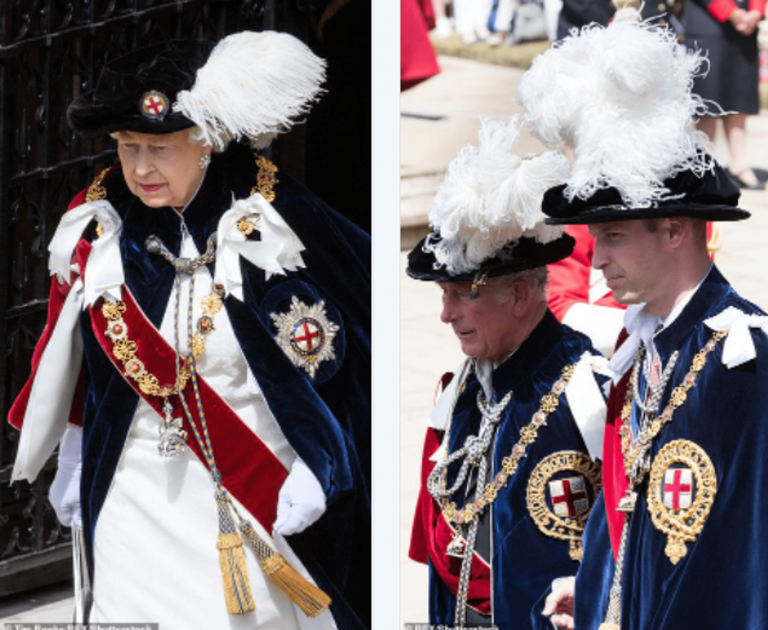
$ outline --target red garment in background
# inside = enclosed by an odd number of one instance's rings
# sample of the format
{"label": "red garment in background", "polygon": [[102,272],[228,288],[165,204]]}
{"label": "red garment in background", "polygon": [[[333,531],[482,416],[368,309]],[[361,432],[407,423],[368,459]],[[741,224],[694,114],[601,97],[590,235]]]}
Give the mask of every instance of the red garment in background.
{"label": "red garment in background", "polygon": [[425,80],[435,75],[439,72],[436,55],[428,36],[429,23],[434,24],[434,15],[430,0],[401,0],[401,91],[408,89]]}

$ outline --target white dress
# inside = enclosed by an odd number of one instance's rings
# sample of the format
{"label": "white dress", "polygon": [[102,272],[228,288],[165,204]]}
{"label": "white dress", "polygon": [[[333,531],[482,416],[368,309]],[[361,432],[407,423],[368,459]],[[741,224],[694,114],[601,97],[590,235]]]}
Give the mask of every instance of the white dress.
{"label": "white dress", "polygon": [[[159,623],[160,630],[221,629],[291,630],[298,628],[336,628],[329,611],[310,621],[264,576],[250,547],[245,543],[248,574],[257,611],[242,615],[227,614],[217,549],[218,523],[214,489],[209,472],[189,449],[177,458],[160,458],[157,447],[161,417],[140,399],[125,446],[97,524],[94,537],[94,603],[89,621],[105,623]],[[214,330],[208,336],[204,354],[198,362],[198,371],[289,470],[295,455],[268,408],[240,350],[224,309],[214,316]],[[201,315],[200,300],[210,293],[211,276],[204,266],[196,271],[193,322]],[[180,336],[182,352],[186,354],[186,310],[190,278],[182,275]],[[174,296],[172,292],[159,332],[174,346]],[[281,537],[277,547],[301,574],[310,576]],[[239,503],[236,508],[274,549],[275,541]],[[182,256],[198,257],[196,246],[184,229]]]}

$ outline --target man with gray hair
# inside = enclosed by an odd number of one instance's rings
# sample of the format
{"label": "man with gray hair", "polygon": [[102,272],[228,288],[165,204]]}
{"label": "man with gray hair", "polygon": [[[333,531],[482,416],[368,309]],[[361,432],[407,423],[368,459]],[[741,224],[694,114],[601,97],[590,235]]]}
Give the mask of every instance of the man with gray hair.
{"label": "man with gray hair", "polygon": [[479,147],[468,146],[453,160],[430,213],[432,232],[409,253],[407,273],[415,279],[438,282],[443,294],[442,321],[451,325],[467,358],[452,379],[443,378],[443,391],[432,413],[425,443],[420,496],[412,534],[410,557],[430,565],[430,623],[456,627],[492,627],[506,630],[530,626],[529,615],[535,600],[561,570],[575,571],[581,556],[581,532],[601,486],[599,466],[589,454],[600,450],[604,402],[593,373],[594,351],[588,338],[558,323],[546,305],[547,264],[570,255],[574,240],[559,229],[546,226],[539,208],[544,190],[567,175],[567,159],[554,151],[526,159],[510,152],[519,132],[516,121],[482,124]]}

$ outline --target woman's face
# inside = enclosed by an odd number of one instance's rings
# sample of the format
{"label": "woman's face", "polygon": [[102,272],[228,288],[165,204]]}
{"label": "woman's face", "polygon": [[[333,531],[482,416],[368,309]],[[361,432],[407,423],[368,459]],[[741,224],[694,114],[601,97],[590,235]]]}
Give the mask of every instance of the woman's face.
{"label": "woman's face", "polygon": [[124,178],[130,190],[147,206],[155,208],[169,206],[179,209],[187,205],[197,190],[205,172],[200,166],[200,159],[204,153],[210,154],[211,148],[190,140],[190,130],[186,129],[176,132],[159,135],[153,135],[129,131],[121,131],[114,135],[118,143],[118,154],[122,165]]}

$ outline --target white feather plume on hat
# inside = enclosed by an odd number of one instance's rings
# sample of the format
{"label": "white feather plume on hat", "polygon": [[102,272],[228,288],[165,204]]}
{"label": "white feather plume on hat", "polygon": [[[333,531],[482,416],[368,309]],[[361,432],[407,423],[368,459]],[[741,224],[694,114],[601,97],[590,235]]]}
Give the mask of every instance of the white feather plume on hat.
{"label": "white feather plume on hat", "polygon": [[624,9],[617,12],[613,22],[607,27],[591,25],[573,33],[558,45],[536,58],[519,83],[517,98],[525,110],[525,121],[533,125],[536,135],[549,146],[572,145],[575,161],[564,194],[571,202],[576,197],[587,199],[601,188],[616,187],[627,205],[646,208],[670,193],[661,183],[685,169],[699,174],[712,168],[711,158],[696,149],[705,137],[694,129],[691,119],[708,113],[705,102],[692,92],[693,78],[699,74],[706,61],[701,51],[687,51],[679,45],[675,34],[660,25],[641,20],[638,10]]}
{"label": "white feather plume on hat", "polygon": [[428,239],[423,248],[433,253],[438,263],[445,266],[452,275],[475,271],[487,259],[501,254],[503,250],[524,236],[546,244],[562,235],[562,227],[545,225],[541,205],[543,194],[549,188],[563,183],[568,173],[568,160],[557,151],[548,151],[541,155],[523,157],[511,152],[521,130],[517,116],[508,121],[494,121],[482,120],[478,146],[466,145],[448,166],[446,177],[439,187],[429,214],[430,225],[443,239],[436,241]]}
{"label": "white feather plume on hat", "polygon": [[320,87],[325,78],[325,61],[318,57],[302,42],[289,34],[270,31],[256,33],[247,31],[227,36],[216,45],[205,65],[197,71],[195,84],[192,88],[178,93],[174,109],[182,113],[200,128],[203,142],[222,150],[229,138],[248,137],[255,148],[263,148],[278,134],[288,130],[297,118],[307,113],[322,91]]}

